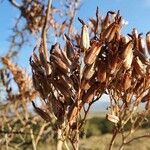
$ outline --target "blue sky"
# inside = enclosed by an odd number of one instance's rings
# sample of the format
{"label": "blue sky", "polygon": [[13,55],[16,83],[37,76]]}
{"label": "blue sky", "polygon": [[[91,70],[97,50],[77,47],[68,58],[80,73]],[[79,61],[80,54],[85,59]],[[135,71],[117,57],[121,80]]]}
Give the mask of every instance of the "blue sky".
{"label": "blue sky", "polygon": [[[90,17],[95,16],[95,11],[97,6],[99,6],[100,12],[100,14],[104,16],[108,10],[112,10],[115,11],[120,10],[121,15],[125,18],[124,19],[128,21],[129,23],[128,25],[124,27],[123,32],[126,33],[130,33],[135,26],[139,31],[140,32],[147,33],[145,32],[150,31],[150,0],[83,0],[81,9],[78,12],[76,17],[79,17],[87,21]],[[18,10],[10,5],[8,1],[9,0],[4,0],[0,5],[0,55],[3,55],[8,49],[9,45],[8,38],[11,33],[11,30],[10,30],[13,25],[15,21],[14,20],[18,15]],[[19,64],[24,67],[28,70],[29,66],[28,62],[29,58],[32,53],[33,47],[31,46],[25,46],[20,53],[19,57],[17,59]],[[76,26],[79,27],[82,25],[76,20]]]}

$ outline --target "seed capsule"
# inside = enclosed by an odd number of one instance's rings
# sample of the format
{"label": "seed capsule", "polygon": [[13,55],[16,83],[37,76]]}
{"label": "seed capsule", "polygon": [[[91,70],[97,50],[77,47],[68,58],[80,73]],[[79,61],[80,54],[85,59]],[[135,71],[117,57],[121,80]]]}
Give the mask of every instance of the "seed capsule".
{"label": "seed capsule", "polygon": [[45,121],[49,122],[51,119],[51,118],[48,113],[47,113],[38,107],[37,108],[35,104],[32,100],[32,104],[35,110]]}
{"label": "seed capsule", "polygon": [[126,44],[131,40],[130,37],[126,36],[122,36],[124,37],[121,37],[122,42],[125,44]]}
{"label": "seed capsule", "polygon": [[83,25],[81,35],[81,46],[84,50],[84,51],[88,49],[89,49],[90,45],[89,34],[87,25]]}
{"label": "seed capsule", "polygon": [[67,35],[65,35],[66,41],[66,53],[68,58],[72,61],[73,61],[73,59],[75,56],[74,48],[72,43],[70,39]]}
{"label": "seed capsule", "polygon": [[124,59],[124,67],[128,70],[131,66],[133,58],[133,50],[132,52],[133,47],[133,43],[131,41],[127,43],[122,54],[122,58]]}
{"label": "seed capsule", "polygon": [[100,45],[102,44],[96,41],[94,41],[89,51],[86,52],[84,62],[86,63],[84,64],[90,65],[94,63],[97,57],[101,50],[102,45]]}
{"label": "seed capsule", "polygon": [[125,91],[130,88],[132,79],[131,80],[131,76],[130,73],[126,73],[124,77],[124,79],[123,83],[124,89]]}
{"label": "seed capsule", "polygon": [[145,40],[141,37],[139,35],[139,50],[145,57],[147,54],[147,52]]}
{"label": "seed capsule", "polygon": [[90,82],[89,81],[89,80],[82,79],[81,84],[81,89],[84,90],[88,90],[91,86]]}
{"label": "seed capsule", "polygon": [[83,71],[83,76],[86,80],[90,80],[88,79],[92,78],[93,74],[94,75],[96,68],[95,63],[93,63],[93,64],[89,66],[85,66],[84,73]]}
{"label": "seed capsule", "polygon": [[149,31],[146,35],[146,42],[149,54],[150,54],[150,33]]}
{"label": "seed capsule", "polygon": [[102,83],[105,82],[107,74],[106,73],[106,69],[104,65],[105,64],[100,64],[98,68],[97,77],[98,81]]}
{"label": "seed capsule", "polygon": [[111,41],[112,38],[110,38],[110,34],[111,36],[113,32],[113,35],[116,31],[115,23],[114,22],[108,26],[102,33],[102,38],[104,39],[108,39],[106,40]]}
{"label": "seed capsule", "polygon": [[88,48],[89,50],[90,44],[90,42],[88,28],[87,26],[84,22],[84,21],[79,18],[78,19],[82,25],[81,38],[81,42],[80,40],[81,49],[82,47],[85,52]]}
{"label": "seed capsule", "polygon": [[[150,93],[146,94],[142,99],[141,102],[143,103],[149,101],[150,101]],[[150,92],[150,91],[149,90],[149,92]]]}
{"label": "seed capsule", "polygon": [[136,57],[134,63],[134,67],[137,73],[138,74],[142,76],[145,75],[146,71],[146,69],[144,65],[139,58],[140,57]]}
{"label": "seed capsule", "polygon": [[132,36],[133,35],[135,39],[137,39],[139,34],[138,33],[137,29],[135,27],[132,32]]}
{"label": "seed capsule", "polygon": [[55,66],[62,72],[66,74],[66,73],[70,72],[70,69],[66,63],[65,63],[59,58],[52,54],[51,57],[51,59]]}
{"label": "seed capsule", "polygon": [[106,117],[106,119],[114,123],[118,123],[119,122],[119,118],[117,116],[109,114],[107,114]]}
{"label": "seed capsule", "polygon": [[103,21],[101,25],[102,27],[102,32],[104,30],[109,26],[110,22],[109,13],[107,13],[107,14]]}
{"label": "seed capsule", "polygon": [[132,41],[129,41],[124,47],[123,52],[121,56],[122,59],[126,59],[131,52],[132,54],[133,45]]}
{"label": "seed capsule", "polygon": [[100,85],[97,83],[96,83],[92,85],[83,96],[82,99],[84,103],[89,103],[93,101],[95,96],[96,96],[96,93]]}

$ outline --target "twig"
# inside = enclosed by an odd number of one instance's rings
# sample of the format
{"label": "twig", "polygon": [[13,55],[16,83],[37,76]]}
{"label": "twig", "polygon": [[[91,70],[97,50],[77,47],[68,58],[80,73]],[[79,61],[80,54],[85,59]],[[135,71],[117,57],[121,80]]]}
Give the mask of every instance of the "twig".
{"label": "twig", "polygon": [[[20,134],[24,135],[27,134],[31,134],[27,132],[16,131],[12,131],[0,130],[0,134]],[[35,134],[33,135],[37,135],[39,134]]]}
{"label": "twig", "polygon": [[144,135],[142,136],[136,137],[132,139],[127,142],[123,143],[126,145],[134,141],[139,139],[144,138],[150,137],[150,134],[146,135]]}
{"label": "twig", "polygon": [[47,42],[47,24],[49,20],[50,11],[52,0],[49,0],[48,3],[48,7],[47,8],[45,20],[42,30],[41,38],[41,42],[42,50],[40,47],[39,52],[41,55],[42,57],[44,54],[44,58],[46,59],[44,59],[41,57],[41,60],[45,60],[44,62],[44,66],[46,69],[46,73],[49,74],[50,74],[50,68],[48,64],[47,64],[49,57],[48,57]]}
{"label": "twig", "polygon": [[88,106],[87,110],[84,110],[85,112],[84,116],[80,125],[79,128],[80,129],[83,125],[87,116],[89,111],[92,104],[91,102]]}
{"label": "twig", "polygon": [[10,3],[15,6],[15,7],[20,9],[22,6],[22,5],[17,3],[16,0],[9,0]]}
{"label": "twig", "polygon": [[32,141],[33,150],[34,150],[38,149],[36,147],[36,143],[35,138],[33,132],[32,128],[31,130],[30,128],[30,134]]}
{"label": "twig", "polygon": [[49,125],[49,123],[44,123],[40,129],[39,133],[35,141],[36,145],[37,145],[41,137],[44,130],[47,125]]}
{"label": "twig", "polygon": [[64,144],[66,148],[66,150],[70,150],[70,149],[66,141],[65,139]]}
{"label": "twig", "polygon": [[48,57],[47,48],[47,43],[46,38],[47,34],[46,36],[47,30],[47,25],[49,18],[50,10],[52,2],[52,0],[49,0],[48,3],[48,7],[46,12],[46,16],[42,31],[42,35],[43,43],[44,53],[47,61],[48,61]]}
{"label": "twig", "polygon": [[112,137],[109,147],[109,150],[112,150],[112,148],[114,144],[116,137],[118,133],[118,130],[116,128],[115,130]]}

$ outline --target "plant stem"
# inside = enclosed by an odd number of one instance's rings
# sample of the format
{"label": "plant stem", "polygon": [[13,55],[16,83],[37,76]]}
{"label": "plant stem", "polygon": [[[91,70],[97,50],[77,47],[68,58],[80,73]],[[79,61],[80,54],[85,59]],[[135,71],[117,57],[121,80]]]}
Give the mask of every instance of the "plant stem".
{"label": "plant stem", "polygon": [[124,148],[124,143],[120,146],[119,150],[123,150]]}
{"label": "plant stem", "polygon": [[37,150],[36,146],[35,139],[33,132],[33,131],[34,130],[30,129],[31,138],[32,140],[32,144],[33,150]]}
{"label": "plant stem", "polygon": [[63,143],[62,138],[62,133],[61,129],[58,129],[57,134],[57,150],[62,150]]}
{"label": "plant stem", "polygon": [[69,145],[68,147],[67,141],[64,141],[64,144],[66,148],[66,150],[70,150]]}
{"label": "plant stem", "polygon": [[109,150],[112,150],[115,140],[116,137],[118,132],[116,131],[118,130],[115,130],[113,135],[109,146]]}

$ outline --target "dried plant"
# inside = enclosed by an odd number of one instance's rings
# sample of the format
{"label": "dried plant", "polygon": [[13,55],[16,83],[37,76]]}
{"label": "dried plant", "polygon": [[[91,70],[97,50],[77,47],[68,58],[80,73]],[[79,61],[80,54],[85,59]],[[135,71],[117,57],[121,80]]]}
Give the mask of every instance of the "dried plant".
{"label": "dried plant", "polygon": [[[1,122],[0,126],[2,135],[0,139],[0,145],[6,145],[6,148],[12,147],[18,149],[23,145],[28,144],[25,137],[30,136],[33,149],[36,150],[38,143],[42,137],[45,129],[50,125],[54,132],[57,143],[56,144],[57,150],[61,150],[64,146],[68,149],[79,149],[79,138],[84,129],[85,121],[92,104],[98,100],[102,100],[101,96],[106,93],[110,100],[106,117],[114,126],[113,135],[108,149],[112,149],[116,138],[121,133],[122,139],[120,145],[120,149],[135,140],[145,137],[150,137],[149,133],[132,139],[131,135],[146,122],[150,112],[150,61],[149,57],[150,53],[150,33],[148,32],[145,38],[134,29],[132,33],[126,36],[121,33],[121,29],[123,26],[123,19],[119,12],[108,11],[105,17],[100,16],[98,7],[96,13],[96,18],[91,18],[89,23],[85,23],[82,19],[78,18],[81,25],[81,34],[76,34],[73,26],[73,22],[76,12],[80,5],[80,0],[71,1],[67,0],[63,6],[68,9],[63,12],[59,9],[53,7],[51,0],[45,1],[34,0],[36,1],[26,0],[22,1],[22,4],[18,4],[15,0],[9,0],[14,6],[20,10],[20,16],[16,23],[14,30],[15,34],[12,43],[16,46],[16,36],[21,36],[21,43],[17,43],[20,47],[25,40],[23,32],[33,33],[37,35],[41,34],[40,39],[33,52],[30,62],[32,70],[32,74],[33,80],[27,75],[23,69],[12,63],[11,59],[7,56],[2,58],[2,62],[6,67],[8,71],[1,71],[1,78],[4,88],[5,86],[6,99],[1,106],[0,110]],[[51,38],[49,38],[48,29],[54,29],[55,38],[64,35],[65,46],[62,48],[59,43],[56,43],[49,48],[48,43]],[[31,104],[31,100],[36,113],[44,119],[41,126],[38,124],[39,118],[30,113],[27,105]],[[61,20],[60,22],[56,21],[54,15],[61,15],[65,14],[66,18]],[[19,23],[22,17],[27,21],[21,30],[19,28]],[[16,83],[18,90],[16,94],[11,84],[12,79]],[[43,106],[38,106],[34,99],[39,96]],[[14,145],[16,133],[20,138],[20,142]],[[38,125],[39,131],[35,135],[33,125]],[[126,133],[125,129],[128,124],[130,124],[129,130]],[[22,125],[16,132],[16,124]]]}
{"label": "dried plant", "polygon": [[[2,149],[7,149],[11,148],[16,149],[25,148],[30,145],[32,145],[33,150],[36,150],[38,142],[44,138],[44,132],[49,125],[49,123],[44,122],[41,124],[38,123],[40,118],[33,114],[28,108],[32,100],[36,100],[35,99],[38,95],[36,91],[35,91],[33,87],[32,80],[23,69],[18,66],[14,64],[8,56],[1,58],[3,64],[5,65],[5,69],[1,70],[1,79],[3,86],[3,90],[1,93],[7,98],[0,101],[0,123],[0,144]],[[18,89],[17,92],[14,90],[14,83],[16,83]],[[12,82],[14,82],[13,84],[12,86]]]}
{"label": "dried plant", "polygon": [[[10,44],[10,50],[20,50],[24,44],[27,44],[31,38],[36,38],[39,34],[37,33],[41,32],[43,26],[45,21],[47,5],[47,0],[23,0],[18,3],[16,0],[9,0],[10,4],[11,4],[18,9],[20,14],[19,15],[16,20],[15,23],[14,27],[12,29],[12,34],[10,37],[11,46]],[[73,25],[75,15],[80,6],[80,1],[82,0],[69,0],[65,1],[59,1],[55,3],[59,5],[57,7],[53,6],[52,6],[49,18],[48,23],[51,28],[51,34],[49,34],[49,36],[55,38],[53,37],[58,38],[63,35],[64,31],[68,30],[68,33],[72,35],[74,30]],[[54,40],[49,42],[52,42],[56,39],[52,39]],[[25,18],[25,23],[24,21]]]}
{"label": "dried plant", "polygon": [[[150,64],[149,60],[147,57],[147,48],[143,44],[144,40],[142,39],[141,34],[138,34],[134,28],[132,35],[125,36],[121,34],[121,29],[123,25],[123,20],[118,10],[117,13],[109,11],[104,19],[99,15],[98,8],[96,14],[96,19],[91,19],[91,24],[89,27],[83,20],[79,19],[82,26],[81,36],[77,35],[74,39],[70,39],[66,34],[65,36],[66,44],[64,48],[61,48],[60,44],[57,43],[48,50],[46,42],[42,33],[40,44],[36,46],[30,61],[32,69],[33,80],[34,86],[47,106],[48,107],[44,110],[38,107],[32,102],[35,109],[42,118],[51,123],[53,129],[57,136],[57,150],[62,149],[62,145],[64,144],[68,150],[67,142],[70,141],[74,150],[79,148],[79,136],[85,123],[85,120],[91,105],[101,97],[104,93],[109,95],[110,99],[110,113],[107,114],[106,118],[114,124],[114,131],[112,140],[110,144],[110,148],[111,150],[115,138],[118,133],[121,133],[123,138],[121,148],[126,144],[130,142],[126,142],[126,138],[144,122],[146,117],[149,113],[149,107],[150,71],[149,72]],[[130,121],[132,124],[131,131],[129,135],[125,136],[124,129],[125,125]],[[145,108],[141,113],[138,109],[143,102],[147,104]],[[149,32],[146,39],[148,49],[149,51]],[[42,32],[45,32],[44,27]],[[47,17],[49,13],[47,10]],[[89,35],[90,31],[91,38]]]}
{"label": "dried plant", "polygon": [[[124,44],[126,45],[123,50],[122,57],[124,61],[123,62],[123,66],[121,66],[119,70],[115,73],[116,77],[111,79],[111,83],[109,85],[107,90],[108,94],[110,97],[110,112],[111,113],[107,114],[107,119],[114,123],[114,132],[112,140],[110,146],[110,150],[118,133],[122,135],[122,143],[120,149],[123,149],[124,146],[128,144],[132,141],[135,141],[130,136],[140,127],[146,122],[149,120],[145,119],[149,116],[150,112],[150,107],[149,103],[150,97],[150,62],[148,58],[145,58],[148,56],[146,51],[147,51],[146,45],[144,45],[145,41],[137,31],[135,28],[130,36],[131,37],[130,41],[128,41]],[[128,133],[124,131],[127,124],[131,124],[131,126]],[[136,139],[144,137],[149,137],[148,133],[147,135],[141,135],[141,136],[137,138],[138,137],[134,138]]]}

